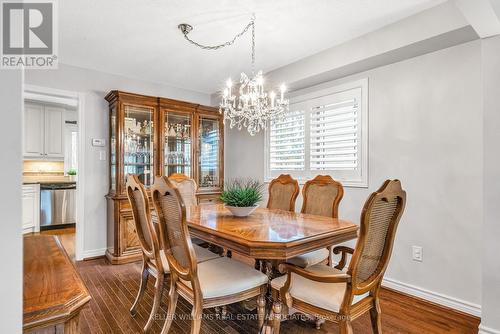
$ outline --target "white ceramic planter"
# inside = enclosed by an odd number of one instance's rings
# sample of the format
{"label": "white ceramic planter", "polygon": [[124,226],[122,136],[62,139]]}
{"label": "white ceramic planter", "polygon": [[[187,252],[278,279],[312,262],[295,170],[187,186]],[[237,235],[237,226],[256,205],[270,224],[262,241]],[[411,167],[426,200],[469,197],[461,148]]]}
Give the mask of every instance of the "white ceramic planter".
{"label": "white ceramic planter", "polygon": [[234,216],[241,217],[245,217],[251,214],[258,206],[259,205],[257,205],[250,207],[237,207],[225,205],[225,206]]}

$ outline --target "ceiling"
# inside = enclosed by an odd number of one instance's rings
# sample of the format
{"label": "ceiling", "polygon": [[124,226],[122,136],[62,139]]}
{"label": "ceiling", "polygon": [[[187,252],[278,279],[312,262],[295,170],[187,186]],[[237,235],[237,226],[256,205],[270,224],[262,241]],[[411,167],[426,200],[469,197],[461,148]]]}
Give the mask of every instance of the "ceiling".
{"label": "ceiling", "polygon": [[215,51],[202,50],[186,42],[177,28],[178,23],[189,23],[195,27],[189,36],[200,43],[217,44],[230,40],[248,23],[252,13],[256,14],[256,67],[267,72],[369,32],[443,2],[443,0],[277,0],[220,0],[216,1],[196,0],[189,1],[175,0],[71,0],[59,2],[60,31],[59,58],[61,63],[92,69],[147,81],[171,85],[206,93],[216,92],[231,74],[236,81],[241,71],[250,71],[250,34],[246,34],[232,46]]}

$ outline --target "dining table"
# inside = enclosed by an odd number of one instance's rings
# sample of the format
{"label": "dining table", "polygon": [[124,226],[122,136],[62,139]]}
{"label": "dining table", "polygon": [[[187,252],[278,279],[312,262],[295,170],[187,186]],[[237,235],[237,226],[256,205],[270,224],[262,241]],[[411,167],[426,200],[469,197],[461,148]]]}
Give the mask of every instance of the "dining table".
{"label": "dining table", "polygon": [[325,248],[357,238],[358,225],[348,220],[309,214],[304,214],[281,210],[258,208],[252,213],[244,218],[235,216],[222,204],[203,204],[189,207],[186,211],[186,220],[191,235],[207,242],[256,260],[256,268],[265,272],[272,278],[279,275],[277,268],[279,264],[293,257],[323,248]]}

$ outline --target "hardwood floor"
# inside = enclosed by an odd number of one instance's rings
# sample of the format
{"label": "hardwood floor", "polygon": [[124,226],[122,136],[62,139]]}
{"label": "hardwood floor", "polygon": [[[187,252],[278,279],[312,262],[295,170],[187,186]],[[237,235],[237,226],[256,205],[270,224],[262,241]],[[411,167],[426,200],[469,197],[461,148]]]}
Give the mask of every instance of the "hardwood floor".
{"label": "hardwood floor", "polygon": [[41,231],[40,234],[45,235],[57,235],[60,241],[71,260],[75,263],[75,227],[67,227],[69,228],[56,229]]}
{"label": "hardwood floor", "polygon": [[[111,265],[103,258],[75,263],[93,298],[82,312],[82,333],[102,334],[115,333],[141,333],[152,305],[153,278],[148,283],[148,288],[143,303],[139,306],[137,316],[132,318],[128,311],[137,293],[140,274],[140,262],[122,265]],[[384,333],[413,333],[417,334],[428,333],[478,333],[479,318],[455,311],[384,288],[381,292]],[[219,320],[213,309],[205,310],[201,333],[258,333],[255,312],[248,312],[240,303],[228,307],[229,320]],[[320,330],[316,330],[312,321],[289,320],[282,323],[282,333],[302,334],[311,333],[339,333],[336,325],[329,323],[324,324]],[[191,309],[188,303],[179,297],[176,318],[170,332],[180,334],[189,333],[190,325],[188,318]],[[364,316],[353,322],[354,333],[372,333],[369,316]],[[151,333],[160,333],[165,319],[167,298],[165,293],[157,321],[152,326]]]}

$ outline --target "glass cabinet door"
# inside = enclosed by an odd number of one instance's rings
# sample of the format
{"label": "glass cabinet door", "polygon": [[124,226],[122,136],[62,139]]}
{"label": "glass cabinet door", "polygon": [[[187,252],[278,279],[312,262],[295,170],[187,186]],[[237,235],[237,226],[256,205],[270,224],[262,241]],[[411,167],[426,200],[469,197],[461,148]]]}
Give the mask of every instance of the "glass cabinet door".
{"label": "glass cabinet door", "polygon": [[200,187],[211,188],[221,187],[219,178],[220,174],[220,167],[219,163],[220,157],[220,147],[219,120],[203,116],[200,116],[199,121],[199,133],[198,135],[199,139],[198,146],[199,144],[198,171],[198,179],[197,181]]}
{"label": "glass cabinet door", "polygon": [[128,174],[137,174],[141,182],[147,187],[151,186],[153,179],[153,171],[154,159],[153,155],[154,149],[154,130],[153,126],[154,108],[128,105],[124,105],[124,146],[124,174],[124,184]]}
{"label": "glass cabinet door", "polygon": [[116,169],[117,169],[116,165],[117,161],[116,156],[117,147],[116,149],[117,141],[116,143],[117,123],[117,116],[116,105],[110,109],[110,172],[111,182],[110,187],[112,191],[116,191]]}
{"label": "glass cabinet door", "polygon": [[165,111],[164,116],[165,123],[164,128],[164,175],[169,176],[175,173],[179,173],[184,174],[189,177],[192,177],[192,118],[190,114],[180,113]]}

